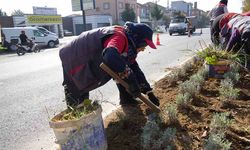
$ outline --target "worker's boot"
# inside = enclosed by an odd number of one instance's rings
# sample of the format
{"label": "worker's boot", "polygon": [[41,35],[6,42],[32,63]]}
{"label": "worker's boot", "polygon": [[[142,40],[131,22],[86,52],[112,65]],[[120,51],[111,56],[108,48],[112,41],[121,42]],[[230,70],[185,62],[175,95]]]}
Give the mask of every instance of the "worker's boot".
{"label": "worker's boot", "polygon": [[121,84],[117,84],[117,85],[119,92],[120,101],[120,105],[137,105],[142,103],[142,102],[135,99],[131,96]]}

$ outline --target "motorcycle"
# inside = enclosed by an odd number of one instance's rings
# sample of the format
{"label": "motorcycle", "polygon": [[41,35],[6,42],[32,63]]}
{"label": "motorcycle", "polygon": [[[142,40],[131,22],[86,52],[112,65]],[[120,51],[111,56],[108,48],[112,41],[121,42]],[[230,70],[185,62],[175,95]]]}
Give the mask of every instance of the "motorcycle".
{"label": "motorcycle", "polygon": [[36,52],[34,53],[40,52],[40,49],[37,44],[33,42],[30,40],[30,45],[23,45],[18,43],[17,45],[16,43],[17,48],[16,53],[17,51],[18,56],[22,56],[23,55],[27,52]]}

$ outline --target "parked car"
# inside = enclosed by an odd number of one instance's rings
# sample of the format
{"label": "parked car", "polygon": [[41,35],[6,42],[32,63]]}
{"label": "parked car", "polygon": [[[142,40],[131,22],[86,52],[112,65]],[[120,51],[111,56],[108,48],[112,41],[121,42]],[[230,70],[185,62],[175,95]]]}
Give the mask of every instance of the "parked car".
{"label": "parked car", "polygon": [[64,30],[64,36],[73,36],[73,33],[72,32],[68,30]]}

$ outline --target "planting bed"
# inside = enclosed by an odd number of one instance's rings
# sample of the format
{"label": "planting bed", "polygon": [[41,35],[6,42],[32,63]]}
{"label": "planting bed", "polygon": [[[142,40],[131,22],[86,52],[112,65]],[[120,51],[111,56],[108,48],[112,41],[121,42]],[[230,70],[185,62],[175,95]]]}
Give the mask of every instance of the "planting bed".
{"label": "planting bed", "polygon": [[[175,128],[176,130],[174,138],[172,140],[172,149],[195,149],[199,150],[204,148],[208,140],[211,133],[211,124],[213,116],[217,113],[221,113],[228,112],[227,118],[233,121],[226,129],[224,139],[231,143],[230,149],[250,149],[250,73],[241,69],[239,82],[234,87],[240,90],[238,98],[235,100],[227,100],[225,104],[222,101],[219,90],[221,82],[221,79],[210,79],[206,78],[201,87],[200,92],[197,93],[187,105],[187,107],[177,109],[177,122],[171,122],[167,114],[165,113],[161,116],[161,120],[159,126],[160,131],[163,131],[168,128]],[[151,143],[150,148],[145,148],[142,138],[143,129],[146,123],[150,120],[157,120],[149,117],[153,112],[144,104],[136,106],[125,106],[120,108],[106,117],[104,121],[106,132],[109,150],[133,150],[145,149],[166,149],[168,144],[166,144],[157,148],[154,144],[159,144],[159,141],[155,141],[151,139]],[[187,70],[186,73],[175,82],[170,81],[169,75],[154,84],[154,92],[160,100],[160,108],[164,113],[168,104],[176,104],[176,97],[180,92],[179,85],[185,81],[186,81],[202,67],[203,62],[197,63]],[[149,129],[156,132],[159,129],[153,128]]]}

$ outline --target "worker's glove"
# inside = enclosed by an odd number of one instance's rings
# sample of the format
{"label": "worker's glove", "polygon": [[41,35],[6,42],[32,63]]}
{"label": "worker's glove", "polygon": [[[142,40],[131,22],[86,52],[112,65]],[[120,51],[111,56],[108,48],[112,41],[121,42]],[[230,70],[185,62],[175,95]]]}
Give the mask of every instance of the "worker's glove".
{"label": "worker's glove", "polygon": [[118,72],[118,76],[122,79],[128,78],[130,74],[133,74],[133,70],[132,72],[131,68],[129,68],[126,64],[125,69],[123,72]]}
{"label": "worker's glove", "polygon": [[128,88],[130,94],[135,98],[139,96],[141,94],[140,89],[134,74],[132,73],[130,74],[129,74],[128,78],[124,79],[126,83],[127,82],[129,86],[129,90]]}
{"label": "worker's glove", "polygon": [[147,93],[149,100],[157,106],[161,105],[160,104],[158,98],[154,95],[152,91],[151,91]]}

